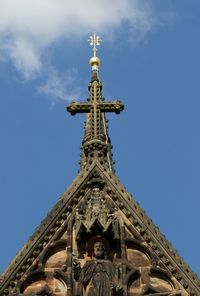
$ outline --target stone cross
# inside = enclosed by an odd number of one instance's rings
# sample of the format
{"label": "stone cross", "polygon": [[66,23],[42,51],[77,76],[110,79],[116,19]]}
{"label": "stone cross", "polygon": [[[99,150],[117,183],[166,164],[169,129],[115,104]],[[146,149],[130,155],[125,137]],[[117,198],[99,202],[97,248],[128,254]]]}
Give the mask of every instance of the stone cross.
{"label": "stone cross", "polygon": [[101,113],[110,112],[114,112],[118,114],[124,109],[124,105],[118,100],[112,102],[108,101],[104,101],[101,95],[101,90],[102,86],[97,74],[98,72],[98,67],[100,60],[96,56],[96,46],[100,44],[101,40],[99,36],[98,37],[94,31],[93,37],[91,35],[89,40],[88,40],[93,47],[94,56],[90,59],[90,63],[92,66],[92,73],[95,74],[95,79],[92,80],[89,86],[90,96],[87,102],[71,102],[67,108],[67,111],[71,113],[71,115],[75,115],[77,113],[90,113],[90,140],[98,139],[102,138],[102,131],[101,127],[103,123],[104,129],[104,135],[106,130],[104,116],[101,115]]}
{"label": "stone cross", "polygon": [[124,109],[124,105],[118,100],[112,101],[114,102],[107,101],[103,101],[96,95],[98,94],[94,92],[92,96],[93,98],[91,99],[87,102],[73,102],[67,107],[67,111],[71,113],[71,115],[75,115],[77,113],[90,113],[91,115],[91,125],[93,128],[93,133],[92,138],[99,138],[100,128],[100,123],[102,120],[100,114],[102,113],[109,112],[113,112],[117,114],[118,114]]}

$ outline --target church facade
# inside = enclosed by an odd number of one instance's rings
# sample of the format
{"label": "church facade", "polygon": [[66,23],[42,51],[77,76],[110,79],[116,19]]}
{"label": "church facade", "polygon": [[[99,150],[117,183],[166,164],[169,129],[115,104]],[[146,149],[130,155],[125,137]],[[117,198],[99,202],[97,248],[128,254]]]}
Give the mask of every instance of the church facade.
{"label": "church facade", "polygon": [[88,87],[89,91],[88,101],[79,103],[73,102],[66,108],[73,116],[77,113],[86,113],[79,174],[57,203],[1,276],[0,291],[0,296],[37,296],[112,296],[116,295],[131,296],[153,295],[158,296],[200,296],[200,282],[197,277],[138,204],[132,195],[128,193],[126,189],[115,174],[111,151],[112,147],[107,128],[106,112],[120,113],[124,107],[120,101],[105,101],[102,95],[102,85],[98,73],[100,61],[96,55],[96,47],[100,41],[99,37],[94,34],[90,40],[94,50],[94,55],[90,60],[92,70],[91,79]]}

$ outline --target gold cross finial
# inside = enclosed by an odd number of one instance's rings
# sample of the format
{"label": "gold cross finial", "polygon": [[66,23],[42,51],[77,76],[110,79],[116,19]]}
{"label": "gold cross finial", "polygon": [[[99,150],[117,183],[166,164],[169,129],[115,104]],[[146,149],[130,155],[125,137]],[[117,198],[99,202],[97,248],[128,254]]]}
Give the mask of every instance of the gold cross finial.
{"label": "gold cross finial", "polygon": [[102,41],[99,36],[96,35],[96,32],[94,32],[92,37],[91,35],[89,39],[88,41],[89,41],[91,46],[93,46],[93,50],[94,56],[95,58],[96,56],[97,47],[95,46],[99,46]]}

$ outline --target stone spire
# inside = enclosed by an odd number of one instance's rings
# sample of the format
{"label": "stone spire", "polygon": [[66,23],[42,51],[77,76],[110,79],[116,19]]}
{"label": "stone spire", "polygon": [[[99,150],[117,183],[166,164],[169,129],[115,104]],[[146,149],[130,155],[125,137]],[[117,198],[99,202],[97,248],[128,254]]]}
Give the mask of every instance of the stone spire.
{"label": "stone spire", "polygon": [[100,39],[94,32],[94,35],[90,37],[90,43],[93,47],[93,56],[89,62],[91,66],[92,70],[91,75],[91,80],[88,87],[89,93],[89,97],[86,102],[71,102],[67,108],[67,111],[74,115],[77,113],[87,113],[84,129],[85,129],[82,144],[82,152],[80,164],[80,170],[84,169],[90,165],[91,165],[94,160],[98,160],[100,164],[108,168],[109,170],[114,171],[111,148],[112,148],[110,140],[107,129],[108,127],[107,121],[105,117],[105,112],[114,112],[118,115],[124,108],[123,104],[118,100],[112,101],[106,101],[102,96],[102,84],[99,78],[99,71],[100,59],[96,55],[96,46],[100,44]]}

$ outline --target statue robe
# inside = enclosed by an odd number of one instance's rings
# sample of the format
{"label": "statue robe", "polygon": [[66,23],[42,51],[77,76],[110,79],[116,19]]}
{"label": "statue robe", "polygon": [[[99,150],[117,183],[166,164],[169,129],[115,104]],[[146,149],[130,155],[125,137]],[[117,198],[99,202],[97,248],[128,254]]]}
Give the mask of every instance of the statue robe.
{"label": "statue robe", "polygon": [[[78,286],[78,291],[77,296],[111,296],[112,294],[112,289],[115,270],[113,265],[110,261],[106,260],[101,260],[97,259],[95,260],[87,261],[83,267],[80,276]],[[85,293],[82,292],[85,290]]]}

